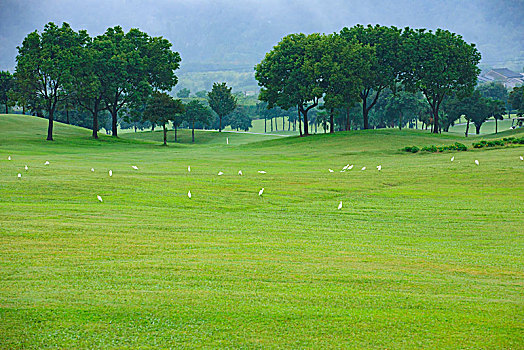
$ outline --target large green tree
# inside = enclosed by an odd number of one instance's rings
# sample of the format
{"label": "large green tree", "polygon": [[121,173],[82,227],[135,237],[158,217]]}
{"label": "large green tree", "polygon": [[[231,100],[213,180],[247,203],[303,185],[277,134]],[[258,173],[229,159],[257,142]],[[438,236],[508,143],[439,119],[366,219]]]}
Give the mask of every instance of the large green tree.
{"label": "large green tree", "polygon": [[214,83],[211,91],[207,95],[209,105],[212,109],[219,117],[219,133],[222,129],[222,118],[227,115],[234,111],[237,105],[236,99],[231,92],[232,88],[227,86],[225,82],[221,83]]}
{"label": "large green tree", "polygon": [[406,29],[403,33],[403,60],[407,65],[409,69],[402,69],[400,73],[404,86],[413,91],[422,91],[430,107],[433,120],[433,133],[439,133],[439,112],[441,104],[445,97],[454,92],[466,94],[471,93],[475,87],[480,70],[478,66],[481,56],[474,44],[467,44],[461,36],[439,28],[434,32],[423,29],[414,30]]}
{"label": "large green tree", "polygon": [[53,141],[53,124],[55,111],[59,102],[67,96],[67,88],[72,82],[73,64],[77,59],[80,49],[88,34],[84,31],[77,33],[66,22],[60,27],[51,22],[46,24],[41,34],[36,31],[29,34],[18,49],[17,62],[15,73],[18,92],[23,100],[32,101],[35,106],[43,107],[47,113],[49,121],[48,127],[47,140]]}
{"label": "large green tree", "polygon": [[330,132],[334,133],[334,117],[335,109],[342,108],[346,111],[346,117],[345,130],[350,130],[350,110],[361,98],[361,88],[368,77],[372,72],[372,68],[371,61],[373,60],[375,49],[368,45],[361,45],[357,40],[350,37],[345,38],[337,34],[332,34],[325,37],[322,43],[322,48],[323,53],[318,63],[322,78],[321,85],[325,92],[324,99],[324,108],[329,112],[330,128]]}
{"label": "large green tree", "polygon": [[367,61],[370,66],[362,75],[362,80],[359,95],[361,100],[364,129],[369,129],[369,112],[375,106],[382,91],[387,88],[394,89],[400,73],[405,67],[401,54],[402,50],[401,30],[394,27],[388,27],[377,25],[373,26],[369,25],[367,26],[357,25],[351,28],[343,28],[339,34],[347,40],[356,40],[363,45],[371,46],[374,49],[371,56],[367,57]]}
{"label": "large green tree", "polygon": [[276,105],[286,110],[297,105],[299,116],[304,117],[304,136],[309,135],[307,113],[316,106],[324,93],[321,83],[322,76],[319,63],[321,59],[324,36],[317,33],[308,35],[302,34],[292,34],[285,37],[275,46],[255,68],[255,76],[261,88],[259,99],[268,103],[268,108],[272,108]]}
{"label": "large green tree", "polygon": [[508,101],[512,108],[512,109],[516,110],[518,115],[522,116],[524,113],[524,86],[520,86],[522,87],[516,87],[510,92]]}
{"label": "large green tree", "polygon": [[199,123],[204,125],[208,125],[211,123],[213,116],[211,110],[207,107],[203,105],[200,101],[196,100],[192,100],[187,104],[185,106],[185,111],[183,115],[184,120],[191,126],[192,130],[192,141],[194,144],[195,138],[194,133],[195,127],[195,123]]}
{"label": "large green tree", "polygon": [[0,103],[5,105],[5,113],[7,114],[8,112],[9,100],[11,92],[14,86],[14,79],[12,74],[8,71],[0,71]]}
{"label": "large green tree", "polygon": [[168,94],[157,91],[153,93],[147,102],[143,117],[152,123],[163,126],[163,144],[167,146],[167,124],[174,119],[176,119],[178,115],[184,113],[184,106],[180,99],[174,99]]}
{"label": "large green tree", "polygon": [[179,68],[180,56],[177,52],[171,51],[171,42],[161,37],[151,37],[137,29],[132,29],[125,34],[121,27],[117,26],[109,29],[103,34],[94,39],[96,47],[99,51],[100,74],[99,79],[102,86],[104,102],[112,117],[112,136],[118,136],[117,130],[118,116],[119,111],[127,105],[144,103],[153,90],[168,91],[178,82],[174,71]]}

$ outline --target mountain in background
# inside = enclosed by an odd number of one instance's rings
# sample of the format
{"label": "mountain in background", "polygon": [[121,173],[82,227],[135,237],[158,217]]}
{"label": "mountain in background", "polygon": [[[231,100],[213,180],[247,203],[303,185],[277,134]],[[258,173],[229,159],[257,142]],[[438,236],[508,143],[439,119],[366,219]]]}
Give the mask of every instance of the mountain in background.
{"label": "mountain in background", "polygon": [[[193,88],[198,90],[211,88],[208,81],[213,76],[222,76],[228,72],[240,82],[245,91],[257,86],[253,78],[253,68],[276,43],[285,35],[296,32],[319,32],[330,33],[358,23],[434,29],[440,27],[461,34],[466,41],[476,43],[482,55],[481,67],[506,67],[521,72],[524,66],[524,1],[518,0],[489,1],[485,0],[444,0],[428,2],[406,0],[357,2],[340,0],[330,1],[305,0],[301,1],[253,0],[238,1],[226,0],[163,0],[153,1],[123,0],[99,0],[76,2],[59,0],[37,1],[0,0],[0,70],[14,70],[17,47],[27,34],[35,29],[41,31],[46,22],[53,21],[59,24],[64,21],[70,23],[74,29],[87,29],[91,35],[98,35],[111,26],[120,25],[126,29],[137,27],[151,35],[167,37],[173,44],[173,49],[181,53],[182,59],[179,88],[193,77],[200,79]],[[215,72],[207,75],[194,73]]]}

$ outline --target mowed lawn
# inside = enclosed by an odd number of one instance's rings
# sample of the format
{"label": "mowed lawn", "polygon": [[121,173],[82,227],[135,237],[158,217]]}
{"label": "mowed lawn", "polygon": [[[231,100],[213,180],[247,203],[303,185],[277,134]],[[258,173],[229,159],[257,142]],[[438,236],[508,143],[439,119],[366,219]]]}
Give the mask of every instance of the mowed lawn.
{"label": "mowed lawn", "polygon": [[[289,138],[229,134],[231,145],[225,145],[223,133],[197,132],[197,144],[181,143],[160,147],[161,133],[123,136],[119,141],[102,134],[99,141],[91,140],[90,131],[57,123],[54,143],[45,141],[47,121],[32,117],[0,115],[0,348],[48,348],[467,348],[516,349],[524,347],[524,166],[522,146],[432,154],[399,152],[402,146],[444,145],[459,141],[468,145],[482,138],[430,134],[422,131],[372,130]],[[524,136],[519,130],[497,135]],[[347,163],[355,165],[351,171],[339,172]]]}

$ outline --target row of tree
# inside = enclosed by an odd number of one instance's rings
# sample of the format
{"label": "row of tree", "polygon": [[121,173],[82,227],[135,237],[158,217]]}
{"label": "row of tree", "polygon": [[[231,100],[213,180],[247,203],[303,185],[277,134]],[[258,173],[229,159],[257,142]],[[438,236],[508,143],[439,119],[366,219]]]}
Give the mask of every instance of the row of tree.
{"label": "row of tree", "polygon": [[261,87],[260,99],[268,103],[268,109],[277,106],[286,110],[296,106],[299,122],[299,129],[302,136],[301,121],[304,125],[304,135],[308,135],[308,112],[323,102],[323,108],[329,112],[330,131],[334,132],[336,110],[341,109],[346,111],[345,129],[350,130],[350,111],[356,103],[360,102],[362,110],[363,128],[369,129],[369,112],[377,103],[381,94],[388,89],[394,93],[401,90],[413,93],[420,91],[427,101],[433,125],[433,132],[439,132],[440,107],[445,97],[454,94],[466,96],[471,94],[477,82],[480,54],[473,44],[466,43],[461,36],[445,30],[428,31],[424,29],[399,29],[394,27],[357,25],[351,28],[344,28],[338,33],[327,35],[317,34],[292,34],[285,37],[275,46],[255,68],[255,76]]}

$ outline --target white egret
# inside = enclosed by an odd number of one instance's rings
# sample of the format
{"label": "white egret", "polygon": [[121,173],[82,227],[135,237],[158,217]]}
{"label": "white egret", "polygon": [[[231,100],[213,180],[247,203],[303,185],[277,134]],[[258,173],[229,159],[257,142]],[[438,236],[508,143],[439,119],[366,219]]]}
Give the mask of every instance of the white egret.
{"label": "white egret", "polygon": [[381,171],[381,165],[378,165],[377,167],[378,171]]}
{"label": "white egret", "polygon": [[366,167],[362,167],[361,171],[362,169],[362,171],[366,170]]}
{"label": "white egret", "polygon": [[221,171],[219,171],[217,175],[219,176],[223,175],[223,172]]}
{"label": "white egret", "polygon": [[99,195],[97,195],[97,199],[101,202],[103,202],[103,200],[101,196]]}
{"label": "white egret", "polygon": [[190,190],[189,192],[188,190],[188,194],[187,194],[189,199],[193,198],[192,197]]}
{"label": "white egret", "polygon": [[330,173],[333,173],[334,171],[332,169],[328,169]]}
{"label": "white egret", "polygon": [[26,164],[24,168],[27,172],[28,169],[28,166]]}
{"label": "white egret", "polygon": [[20,179],[21,177],[21,172],[20,174],[19,172],[17,177]]}
{"label": "white egret", "polygon": [[345,172],[347,170],[344,169],[339,172]]}
{"label": "white egret", "polygon": [[243,174],[241,170],[239,170],[238,175],[242,176]]}
{"label": "white egret", "polygon": [[95,171],[94,168],[91,168],[91,172],[94,172]]}
{"label": "white egret", "polygon": [[45,165],[49,165],[50,164],[49,161],[47,161],[43,164]]}
{"label": "white egret", "polygon": [[259,193],[259,196],[263,196],[262,195],[264,191],[264,188],[263,188],[259,191],[258,195]]}
{"label": "white egret", "polygon": [[191,172],[191,168],[192,167],[188,166],[188,172]]}
{"label": "white egret", "polygon": [[342,202],[341,200],[338,206],[338,210],[342,209],[342,205],[343,207]]}
{"label": "white egret", "polygon": [[524,161],[524,160],[523,156],[520,156],[520,160],[523,161]]}
{"label": "white egret", "polygon": [[131,167],[135,170],[138,170],[138,167],[137,166],[133,166]]}
{"label": "white egret", "polygon": [[113,173],[112,170],[108,170],[110,171],[108,172],[110,177],[112,177]]}
{"label": "white egret", "polygon": [[226,138],[226,144],[229,145],[229,140],[230,139]]}
{"label": "white egret", "polygon": [[476,165],[479,165],[479,161],[477,160],[474,161]]}
{"label": "white egret", "polygon": [[347,169],[347,170],[351,170],[353,167],[353,165],[350,165]]}
{"label": "white egret", "polygon": [[454,156],[453,156],[450,161],[453,162],[454,160]]}
{"label": "white egret", "polygon": [[347,170],[345,169],[349,168],[350,164],[348,164],[342,168],[344,169],[342,170]]}
{"label": "white egret", "polygon": [[266,171],[258,171],[258,173],[262,174],[266,174]]}
{"label": "white egret", "polygon": [[10,161],[11,160],[11,156],[8,156],[8,160]]}

